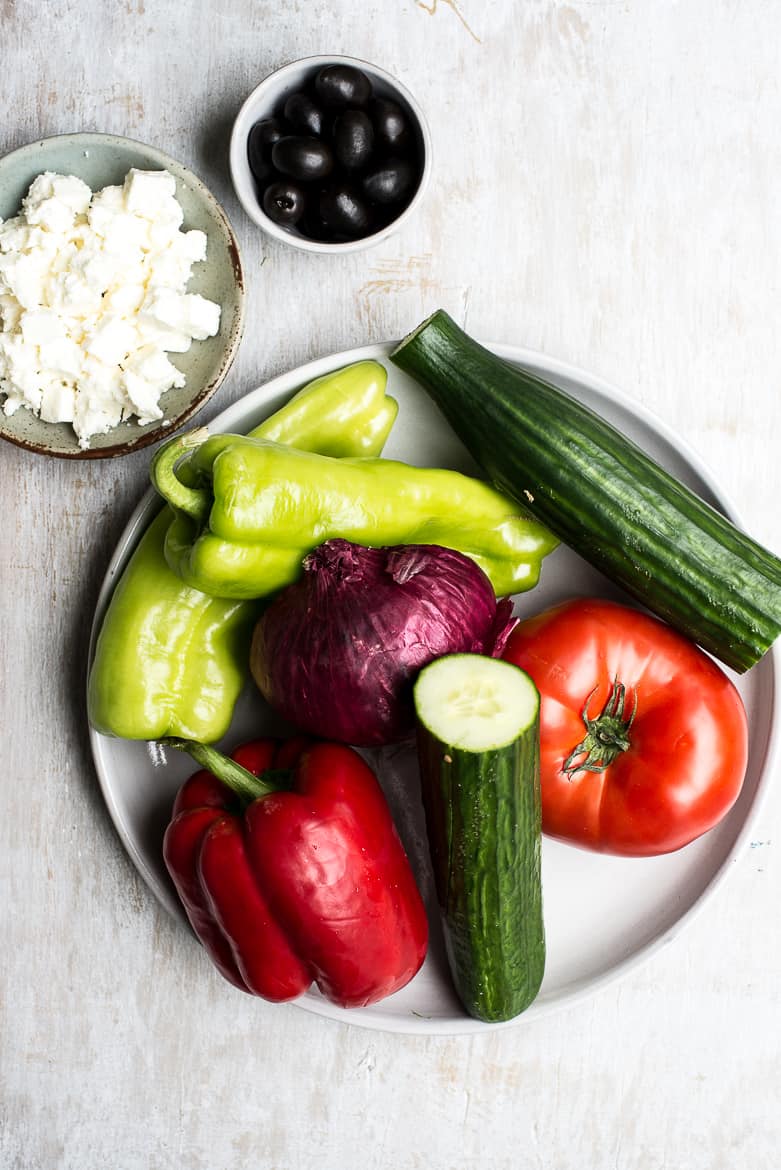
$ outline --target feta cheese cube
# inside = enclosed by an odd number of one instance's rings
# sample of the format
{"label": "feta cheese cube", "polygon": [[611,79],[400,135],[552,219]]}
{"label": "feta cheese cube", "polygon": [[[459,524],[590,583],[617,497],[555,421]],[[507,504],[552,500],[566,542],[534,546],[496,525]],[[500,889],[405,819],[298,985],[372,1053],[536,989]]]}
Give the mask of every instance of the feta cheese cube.
{"label": "feta cheese cube", "polygon": [[0,394],[5,394],[6,397],[2,404],[2,408],[5,415],[9,417],[16,413],[19,408],[23,406],[29,407],[30,403],[26,399],[23,394],[17,391],[12,382],[5,380],[0,380]]}
{"label": "feta cheese cube", "polygon": [[202,340],[217,333],[219,329],[220,313],[220,306],[197,294],[182,294],[163,288],[153,290],[147,301],[146,311],[152,318],[174,330],[188,334],[195,339]]}
{"label": "feta cheese cube", "polygon": [[76,176],[55,174],[52,180],[52,192],[53,196],[68,206],[76,216],[85,215],[90,205],[92,197],[92,192],[88,185]]}
{"label": "feta cheese cube", "polygon": [[192,264],[205,260],[207,251],[207,236],[202,230],[193,229],[179,234],[175,242]]}
{"label": "feta cheese cube", "polygon": [[53,172],[43,172],[36,177],[31,184],[22,202],[22,210],[24,218],[29,222],[30,212],[34,212],[40,203],[51,198],[54,193],[54,180],[57,175]]}
{"label": "feta cheese cube", "polygon": [[105,311],[122,316],[132,316],[138,311],[145,297],[145,289],[143,283],[129,284],[119,284],[107,290],[103,299]]}
{"label": "feta cheese cube", "polygon": [[90,319],[98,320],[102,304],[102,288],[91,285],[88,280],[74,272],[66,272],[48,280],[46,287],[46,293],[49,305],[68,317],[86,320]]}
{"label": "feta cheese cube", "polygon": [[39,346],[39,358],[41,370],[49,375],[72,380],[78,379],[83,366],[84,356],[80,345],[70,337],[65,336],[61,339],[48,342]]}
{"label": "feta cheese cube", "polygon": [[190,260],[184,256],[173,244],[154,255],[153,262],[150,266],[150,273],[148,279],[148,286],[150,290],[160,287],[181,291],[185,288],[190,278],[192,265]]}
{"label": "feta cheese cube", "polygon": [[199,294],[185,294],[183,298],[185,302],[186,324],[187,330],[195,340],[203,340],[217,334],[220,326],[221,310],[219,305],[205,298]]}
{"label": "feta cheese cube", "polygon": [[120,186],[108,186],[95,194],[87,212],[87,222],[91,231],[99,236],[104,236],[111,231],[112,226],[117,218],[125,213],[124,187]]}
{"label": "feta cheese cube", "polygon": [[16,390],[21,393],[34,410],[39,411],[44,382],[37,367],[37,359],[33,362],[20,362],[11,366],[11,377]]}
{"label": "feta cheese cube", "polygon": [[93,435],[104,434],[119,424],[123,416],[123,405],[120,400],[108,397],[102,398],[85,393],[81,384],[75,406],[73,424],[80,446],[84,449],[89,448],[89,440]]}
{"label": "feta cheese cube", "polygon": [[160,213],[150,222],[149,233],[149,246],[151,251],[160,251],[168,247],[178,237],[183,219],[183,214],[181,208],[176,202],[172,201],[171,206]]}
{"label": "feta cheese cube", "polygon": [[118,317],[106,316],[87,335],[84,348],[88,354],[108,366],[118,366],[137,344],[137,331],[130,323]]}
{"label": "feta cheese cube", "polygon": [[155,218],[161,208],[167,207],[170,201],[176,197],[176,183],[174,178],[168,171],[149,171],[132,168],[124,180],[124,191],[125,204],[128,210],[150,219]]}
{"label": "feta cheese cube", "polygon": [[6,252],[24,251],[28,246],[31,234],[31,228],[22,221],[20,217],[15,217],[4,222],[0,227],[0,252]]}
{"label": "feta cheese cube", "polygon": [[129,357],[124,367],[126,375],[132,373],[158,387],[159,393],[174,386],[179,387],[185,386],[185,377],[168,358],[165,353],[153,346],[146,346],[139,349]]}
{"label": "feta cheese cube", "polygon": [[154,345],[165,351],[180,353],[188,352],[191,347],[192,339],[190,335],[185,332],[168,327],[152,317],[142,312],[138,316],[136,322],[139,339],[143,345]]}
{"label": "feta cheese cube", "polygon": [[64,233],[74,225],[75,215],[72,209],[67,203],[56,197],[53,197],[42,201],[28,211],[28,222],[32,225],[38,225],[55,235]]}
{"label": "feta cheese cube", "polygon": [[59,341],[65,337],[65,332],[63,324],[57,313],[51,309],[41,309],[32,311],[24,312],[21,316],[20,326],[25,343],[35,346],[39,346],[48,342]]}
{"label": "feta cheese cube", "polygon": [[162,410],[159,406],[160,388],[157,384],[150,382],[131,371],[125,371],[125,385],[128,396],[139,418],[139,422],[145,423],[161,418],[163,414]]}
{"label": "feta cheese cube", "polygon": [[109,185],[94,193],[90,205],[89,215],[97,208],[109,210],[120,211],[125,210],[125,187],[123,183],[118,185]]}
{"label": "feta cheese cube", "polygon": [[76,394],[73,386],[57,380],[52,380],[43,388],[39,410],[40,416],[45,422],[73,422],[75,412]]}
{"label": "feta cheese cube", "polygon": [[54,172],[44,172],[34,179],[22,203],[23,216],[29,224],[35,222],[35,214],[41,206],[53,199],[65,204],[74,215],[85,213],[91,201],[92,193],[88,185],[75,176],[60,175]]}
{"label": "feta cheese cube", "polygon": [[22,307],[29,310],[37,309],[46,302],[44,291],[46,276],[45,257],[32,252],[16,254],[8,257],[0,257],[0,266],[2,270],[6,289],[13,294]]}

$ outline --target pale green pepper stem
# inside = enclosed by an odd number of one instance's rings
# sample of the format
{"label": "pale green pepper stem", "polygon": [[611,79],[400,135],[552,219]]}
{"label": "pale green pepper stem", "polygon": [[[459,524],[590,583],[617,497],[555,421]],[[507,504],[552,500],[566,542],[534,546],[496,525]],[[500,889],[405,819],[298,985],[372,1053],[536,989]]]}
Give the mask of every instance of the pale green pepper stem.
{"label": "pale green pepper stem", "polygon": [[[285,785],[280,783],[272,785],[249,771],[232,759],[209,745],[192,740],[169,737],[160,741],[164,746],[174,748],[190,755],[196,763],[216,777],[242,799],[249,802],[277,791]],[[281,781],[286,774],[283,770],[270,770],[266,775]]]}
{"label": "pale green pepper stem", "polygon": [[199,428],[180,436],[177,436],[162,445],[153,456],[150,471],[151,479],[156,490],[171,506],[200,522],[206,519],[213,499],[209,490],[186,486],[176,474],[176,466],[182,456],[202,444],[209,435],[207,428]]}

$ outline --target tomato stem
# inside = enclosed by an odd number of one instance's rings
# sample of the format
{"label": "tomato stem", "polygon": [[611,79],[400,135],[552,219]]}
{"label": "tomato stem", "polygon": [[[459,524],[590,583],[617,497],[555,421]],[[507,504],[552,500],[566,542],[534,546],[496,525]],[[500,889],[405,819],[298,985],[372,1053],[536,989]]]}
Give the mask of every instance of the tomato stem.
{"label": "tomato stem", "polygon": [[634,691],[631,712],[627,715],[625,711],[627,692],[624,684],[614,680],[602,711],[594,718],[589,718],[588,709],[597,687],[589,694],[580,714],[587,732],[584,738],[570,753],[562,765],[562,771],[567,775],[572,775],[580,771],[599,773],[604,772],[620,754],[630,747],[629,732],[637,710],[637,693]]}

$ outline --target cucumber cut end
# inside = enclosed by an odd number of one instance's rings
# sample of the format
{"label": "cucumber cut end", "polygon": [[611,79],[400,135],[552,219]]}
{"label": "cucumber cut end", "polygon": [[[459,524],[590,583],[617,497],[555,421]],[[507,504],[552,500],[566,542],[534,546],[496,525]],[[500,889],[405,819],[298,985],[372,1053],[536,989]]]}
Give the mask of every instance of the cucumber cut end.
{"label": "cucumber cut end", "polygon": [[417,326],[410,331],[399,341],[390,354],[391,361],[412,342],[416,339],[419,334],[426,329],[433,319],[443,312],[442,310],[436,310]]}
{"label": "cucumber cut end", "polygon": [[478,753],[502,748],[514,742],[534,724],[539,710],[539,694],[531,678],[518,667],[502,660],[474,654],[454,654],[437,659],[421,671],[414,688],[415,709],[420,723],[441,742],[463,751]]}

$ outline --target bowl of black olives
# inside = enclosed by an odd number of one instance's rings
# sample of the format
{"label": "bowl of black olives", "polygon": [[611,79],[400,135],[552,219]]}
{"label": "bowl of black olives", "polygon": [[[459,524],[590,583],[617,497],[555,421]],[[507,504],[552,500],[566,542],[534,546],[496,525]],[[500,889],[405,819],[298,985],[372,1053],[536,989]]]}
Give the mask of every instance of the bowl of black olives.
{"label": "bowl of black olives", "polygon": [[350,57],[315,56],[287,64],[262,81],[246,99],[234,123],[230,147],[230,169],[237,196],[249,217],[272,237],[304,250],[331,254],[371,247],[397,230],[410,217],[423,197],[431,169],[431,136],[421,108],[404,86],[379,67]]}

